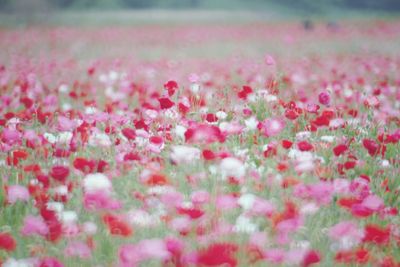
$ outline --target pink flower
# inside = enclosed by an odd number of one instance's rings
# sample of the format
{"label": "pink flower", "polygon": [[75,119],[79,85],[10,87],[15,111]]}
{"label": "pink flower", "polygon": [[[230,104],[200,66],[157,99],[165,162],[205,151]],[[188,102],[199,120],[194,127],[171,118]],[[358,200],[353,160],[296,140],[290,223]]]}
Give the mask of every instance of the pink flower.
{"label": "pink flower", "polygon": [[282,249],[270,249],[264,252],[264,257],[265,255],[266,260],[274,264],[278,264],[282,263],[285,257],[285,251]]}
{"label": "pink flower", "polygon": [[285,123],[282,119],[274,118],[269,118],[271,119],[266,119],[265,121],[261,123],[261,131],[265,136],[270,137],[278,135],[282,132],[285,127]]}
{"label": "pink flower", "polygon": [[98,192],[89,193],[85,193],[84,196],[84,201],[83,199],[85,209],[90,210],[99,210],[103,209],[116,210],[121,208],[122,207],[122,203],[121,203],[117,200],[111,198],[110,193],[103,191],[96,191]]}
{"label": "pink flower", "polygon": [[57,129],[60,131],[64,132],[65,131],[71,131],[75,129],[77,125],[77,123],[75,121],[71,120],[68,118],[63,116],[59,116],[58,119]]}
{"label": "pink flower", "polygon": [[185,138],[185,141],[189,143],[204,143],[223,142],[225,141],[225,137],[222,133],[220,129],[216,126],[205,124],[198,124],[200,125],[193,126],[186,130],[184,134]]}
{"label": "pink flower", "polygon": [[47,235],[49,231],[47,224],[45,222],[42,217],[36,217],[28,215],[24,220],[24,224],[21,230],[21,234],[25,236],[33,235],[35,234],[43,236]]}
{"label": "pink flower", "polygon": [[2,133],[1,136],[1,141],[10,145],[14,145],[15,144],[20,143],[22,135],[20,132],[14,129],[6,128],[4,128]]}
{"label": "pink flower", "polygon": [[236,208],[238,205],[237,200],[238,199],[231,195],[218,195],[216,201],[216,207],[219,209],[224,210]]}
{"label": "pink flower", "polygon": [[86,259],[91,257],[91,251],[87,244],[84,243],[79,241],[74,241],[76,242],[70,242],[67,246],[64,251],[65,256],[68,257],[78,257],[82,259]]}
{"label": "pink flower", "polygon": [[362,238],[362,234],[358,228],[356,224],[350,221],[343,221],[339,223],[330,228],[328,235],[331,239],[338,241],[342,240],[344,238],[348,238],[354,240],[359,240]]}
{"label": "pink flower", "polygon": [[170,258],[171,254],[168,249],[164,241],[159,239],[149,239],[147,240],[143,240],[136,244],[126,244],[121,246],[119,250],[119,258],[121,267],[125,267],[138,266],[142,262],[151,259],[156,259],[164,261]]}
{"label": "pink flower", "polygon": [[192,202],[195,204],[199,204],[199,205],[207,203],[209,201],[210,197],[209,193],[206,191],[196,191],[192,193],[191,198]]}
{"label": "pink flower", "polygon": [[274,205],[270,201],[260,198],[256,197],[258,198],[255,198],[253,205],[251,209],[252,212],[258,215],[264,215],[268,216],[273,214],[272,213],[276,210]]}
{"label": "pink flower", "polygon": [[361,204],[362,205],[367,208],[373,211],[376,211],[384,207],[384,203],[382,199],[375,195],[369,195],[369,196],[365,198]]}
{"label": "pink flower", "polygon": [[190,231],[191,225],[191,220],[189,216],[182,216],[184,217],[179,217],[175,218],[169,223],[169,227],[174,230],[180,233],[181,234],[186,234]]}
{"label": "pink flower", "polygon": [[266,65],[271,66],[275,65],[276,63],[275,59],[270,55],[268,53],[265,57],[265,61]]}
{"label": "pink flower", "polygon": [[28,201],[30,196],[28,189],[26,187],[18,185],[12,185],[7,188],[7,197],[8,203],[13,204],[18,201]]}

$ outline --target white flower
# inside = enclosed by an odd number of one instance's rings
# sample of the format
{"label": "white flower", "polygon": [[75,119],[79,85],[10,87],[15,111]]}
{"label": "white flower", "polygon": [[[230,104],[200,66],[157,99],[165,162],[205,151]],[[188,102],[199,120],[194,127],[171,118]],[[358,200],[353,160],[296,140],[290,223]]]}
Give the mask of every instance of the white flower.
{"label": "white flower", "polygon": [[61,84],[58,89],[60,93],[67,93],[69,90],[68,86],[65,84]]}
{"label": "white flower", "polygon": [[243,209],[248,210],[252,208],[254,203],[256,199],[256,196],[252,194],[244,194],[238,199],[238,203]]}
{"label": "white flower", "polygon": [[112,145],[111,141],[108,135],[104,133],[92,133],[89,138],[88,142],[90,146],[97,147],[97,146],[108,147]]}
{"label": "white flower", "polygon": [[60,218],[63,223],[64,224],[69,225],[67,224],[72,224],[78,221],[78,216],[76,212],[74,211],[64,211],[60,213]]}
{"label": "white flower", "polygon": [[112,184],[110,180],[104,174],[100,173],[92,173],[94,174],[89,174],[83,179],[83,183],[84,191],[88,193],[91,193],[105,190],[109,192],[112,188]]}
{"label": "white flower", "polygon": [[390,164],[389,161],[385,159],[386,160],[382,160],[381,162],[381,166],[383,167],[387,167],[391,165]]}
{"label": "white flower", "polygon": [[67,103],[63,103],[62,106],[62,110],[64,111],[68,111],[72,109],[72,108],[71,104]]}
{"label": "white flower", "polygon": [[239,160],[235,158],[231,157],[227,157],[222,160],[219,167],[222,174],[224,178],[231,176],[236,177],[243,177],[245,174],[245,167],[243,163]]}
{"label": "white flower", "polygon": [[305,215],[308,214],[312,214],[316,213],[319,209],[319,208],[315,203],[311,202],[309,203],[308,203],[302,206],[300,210],[300,213]]}
{"label": "white flower", "polygon": [[257,129],[257,126],[259,122],[258,121],[254,116],[250,117],[249,119],[245,120],[246,129],[247,131],[251,131]]}
{"label": "white flower", "polygon": [[47,209],[54,211],[57,213],[61,213],[63,211],[64,207],[63,203],[57,202],[48,202],[46,205]]}
{"label": "white flower", "polygon": [[197,94],[198,93],[200,89],[200,85],[196,83],[192,83],[194,84],[191,84],[190,89],[193,94]]}
{"label": "white flower", "polygon": [[128,212],[127,217],[128,222],[135,225],[144,227],[149,226],[155,225],[159,223],[159,219],[156,217],[151,215],[147,212],[143,210],[136,210]]}
{"label": "white flower", "polygon": [[184,135],[187,129],[188,128],[183,127],[185,126],[180,125],[176,125],[174,132],[176,136],[180,137],[181,139],[185,139],[185,135]]}
{"label": "white flower", "polygon": [[94,222],[88,221],[83,224],[83,232],[84,232],[89,235],[93,235],[96,234],[97,230],[97,226]]}
{"label": "white flower", "polygon": [[52,144],[56,143],[57,139],[56,136],[50,133],[47,133],[47,132],[43,134],[43,137],[51,144]]}
{"label": "white flower", "polygon": [[319,138],[323,141],[331,143],[337,138],[334,136],[322,136]]}
{"label": "white flower", "polygon": [[118,79],[119,75],[116,71],[110,71],[108,76],[110,81],[116,81]]}
{"label": "white flower", "polygon": [[162,195],[168,193],[175,192],[175,191],[174,187],[167,185],[155,185],[157,186],[152,186],[147,189],[147,194],[150,195]]}
{"label": "white flower", "polygon": [[270,102],[277,101],[278,98],[274,95],[268,94],[265,96],[265,100],[268,102]]}
{"label": "white flower", "polygon": [[218,111],[217,113],[216,111],[216,116],[218,119],[223,120],[227,117],[227,114],[223,111]]}
{"label": "white flower", "polygon": [[299,140],[303,140],[309,138],[311,136],[311,132],[309,131],[301,131],[303,132],[298,132],[296,135],[296,139]]}
{"label": "white flower", "polygon": [[299,161],[308,161],[313,159],[313,154],[311,152],[307,151],[302,151],[295,149],[290,149],[288,153],[288,157],[292,159],[295,159]]}
{"label": "white flower", "polygon": [[68,131],[63,131],[65,132],[60,132],[57,137],[57,142],[61,144],[69,144],[73,136],[73,133]]}
{"label": "white flower", "polygon": [[64,185],[59,185],[61,186],[56,187],[52,190],[54,190],[54,193],[61,195],[67,195],[68,193],[68,187]]}
{"label": "white flower", "polygon": [[251,222],[250,218],[249,218],[242,215],[238,217],[234,226],[233,229],[236,232],[252,233],[258,231],[258,229],[257,225]]}
{"label": "white flower", "polygon": [[170,155],[171,159],[176,163],[178,164],[183,163],[191,163],[199,159],[200,159],[200,152],[201,152],[198,148],[187,146],[177,145],[179,146],[173,146],[171,147],[172,151]]}
{"label": "white flower", "polygon": [[89,114],[95,114],[98,110],[94,107],[86,107],[85,110],[85,114],[91,115]]}
{"label": "white flower", "polygon": [[13,258],[9,258],[1,265],[4,267],[33,267],[38,265],[36,261],[32,258],[33,259],[18,259],[18,260]]}

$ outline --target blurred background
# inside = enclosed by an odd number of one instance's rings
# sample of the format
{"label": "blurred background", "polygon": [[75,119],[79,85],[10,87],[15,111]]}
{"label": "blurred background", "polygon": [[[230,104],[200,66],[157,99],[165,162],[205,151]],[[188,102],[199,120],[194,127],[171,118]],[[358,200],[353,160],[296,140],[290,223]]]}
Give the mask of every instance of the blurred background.
{"label": "blurred background", "polygon": [[148,21],[149,17],[154,19],[183,20],[188,18],[204,20],[234,17],[231,19],[245,19],[249,17],[263,19],[312,18],[322,18],[339,19],[345,17],[383,16],[391,17],[400,15],[400,0],[0,0],[0,24],[25,25],[35,23],[84,23],[117,23],[115,24]]}

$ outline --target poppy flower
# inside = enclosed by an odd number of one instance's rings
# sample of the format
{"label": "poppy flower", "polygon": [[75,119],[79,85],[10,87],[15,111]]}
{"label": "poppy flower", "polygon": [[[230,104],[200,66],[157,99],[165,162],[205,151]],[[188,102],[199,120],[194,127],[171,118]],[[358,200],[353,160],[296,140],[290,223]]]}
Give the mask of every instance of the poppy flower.
{"label": "poppy flower", "polygon": [[136,134],[134,129],[128,128],[123,128],[125,129],[121,129],[123,130],[121,131],[124,136],[129,140],[134,140],[136,138]]}
{"label": "poppy flower", "polygon": [[379,245],[383,245],[388,244],[388,243],[390,239],[390,234],[391,232],[389,227],[384,228],[377,225],[369,224],[365,226],[365,235],[363,239],[363,242],[367,242],[372,243]]}
{"label": "poppy flower", "polygon": [[54,179],[62,183],[64,183],[70,172],[68,167],[60,165],[56,165],[58,166],[53,166],[49,174]]}
{"label": "poppy flower", "polygon": [[236,253],[238,250],[238,245],[231,243],[216,243],[210,245],[206,248],[198,252],[197,259],[197,264],[200,266],[213,266],[226,265],[232,267],[238,266],[237,265]]}
{"label": "poppy flower", "polygon": [[173,80],[170,80],[165,83],[164,84],[164,88],[168,91],[168,95],[171,97],[175,92],[177,88],[178,90],[178,84],[177,82]]}
{"label": "poppy flower", "polygon": [[164,97],[165,98],[160,98],[158,99],[160,106],[160,108],[164,110],[165,109],[169,109],[171,108],[176,104],[168,98]]}
{"label": "poppy flower", "polygon": [[319,253],[317,251],[313,250],[311,250],[305,255],[302,262],[302,266],[305,267],[311,266],[311,265],[319,263],[321,261],[321,257]]}
{"label": "poppy flower", "polygon": [[10,252],[14,251],[16,248],[16,242],[14,238],[13,238],[11,234],[4,232],[0,232],[0,249],[3,250]]}
{"label": "poppy flower", "polygon": [[132,235],[133,231],[129,224],[123,220],[119,217],[111,214],[104,214],[102,218],[103,222],[107,227],[110,233],[110,234],[115,235],[126,237],[128,237]]}
{"label": "poppy flower", "polygon": [[247,99],[248,95],[252,94],[253,92],[252,88],[249,86],[245,86],[247,85],[243,86],[241,91],[239,92],[238,93],[238,97],[245,100]]}
{"label": "poppy flower", "polygon": [[347,151],[348,147],[348,146],[344,144],[340,144],[333,148],[333,153],[334,151],[335,156],[338,156],[342,154],[346,151]]}
{"label": "poppy flower", "polygon": [[267,119],[260,124],[259,127],[260,130],[265,136],[270,137],[279,135],[284,129],[286,124],[285,123],[283,120],[276,118],[269,118],[271,119]]}

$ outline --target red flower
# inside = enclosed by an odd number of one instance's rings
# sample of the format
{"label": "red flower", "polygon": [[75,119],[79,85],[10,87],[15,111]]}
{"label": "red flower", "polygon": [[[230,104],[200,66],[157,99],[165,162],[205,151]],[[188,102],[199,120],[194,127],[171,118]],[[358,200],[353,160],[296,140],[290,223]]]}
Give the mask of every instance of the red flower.
{"label": "red flower", "polygon": [[309,151],[313,150],[313,146],[309,143],[306,141],[299,141],[301,142],[297,143],[297,146],[300,151]]}
{"label": "red flower", "polygon": [[206,160],[211,161],[209,160],[214,160],[216,157],[215,153],[213,151],[206,149],[202,151],[203,158]]}
{"label": "red flower", "polygon": [[121,131],[124,136],[129,140],[132,140],[136,138],[136,134],[134,129],[128,128],[123,128],[125,129],[121,129],[123,130]]}
{"label": "red flower", "polygon": [[364,264],[368,262],[369,260],[369,254],[368,250],[361,248],[360,248],[355,251],[340,251],[336,253],[335,257],[335,261],[346,264],[355,264],[353,263],[360,264]]}
{"label": "red flower", "polygon": [[363,139],[362,143],[363,143],[364,148],[366,148],[368,152],[371,156],[373,156],[377,154],[380,147],[378,143],[371,139]]}
{"label": "red flower", "polygon": [[62,232],[62,224],[57,220],[59,219],[52,219],[47,221],[46,220],[47,227],[48,225],[49,232],[46,239],[52,242],[56,242],[61,238]]}
{"label": "red flower", "polygon": [[126,237],[131,236],[133,231],[132,230],[130,226],[124,221],[118,217],[114,215],[110,214],[105,214],[102,219],[103,219],[104,224],[106,224],[111,235],[118,235]]}
{"label": "red flower", "polygon": [[150,186],[161,185],[165,185],[169,183],[169,182],[165,175],[161,174],[152,174],[146,182],[146,184]]}
{"label": "red flower", "polygon": [[0,233],[0,248],[1,250],[5,250],[10,252],[15,250],[16,246],[16,242],[12,236],[8,233]]}
{"label": "red flower", "polygon": [[68,177],[69,173],[70,172],[68,167],[60,165],[56,166],[53,166],[50,172],[50,176],[56,180],[62,183],[65,182],[67,177]]}
{"label": "red flower", "polygon": [[344,153],[348,148],[348,146],[344,144],[339,144],[341,145],[337,145],[333,150],[333,151],[336,157],[337,156],[338,156]]}
{"label": "red flower", "polygon": [[299,115],[297,111],[294,109],[287,109],[285,112],[285,117],[289,119],[289,120],[293,120],[297,119]]}
{"label": "red flower", "polygon": [[307,267],[313,264],[320,262],[321,258],[318,252],[314,250],[311,250],[305,255],[303,259],[302,266]]}
{"label": "red flower", "polygon": [[24,150],[15,150],[13,153],[13,157],[18,159],[21,160],[19,159],[25,160],[28,156],[29,154]]}
{"label": "red flower", "polygon": [[275,156],[277,154],[277,150],[275,145],[269,144],[263,154],[265,155],[263,156],[267,158],[270,157]]}
{"label": "red flower", "polygon": [[282,143],[282,147],[286,149],[290,149],[292,146],[293,144],[294,143],[288,140],[282,140],[281,145]]}
{"label": "red flower", "polygon": [[188,215],[191,219],[197,219],[204,215],[204,211],[194,208],[190,208],[178,207],[177,210],[178,214],[184,215]]}
{"label": "red flower", "polygon": [[238,249],[238,247],[236,244],[224,243],[217,243],[209,246],[204,250],[200,251],[198,255],[197,260],[198,265],[203,266],[215,266],[226,265],[232,267],[237,266],[237,261],[234,256]]}
{"label": "red flower", "polygon": [[252,93],[253,93],[252,87],[244,85],[246,86],[243,86],[241,91],[239,92],[238,93],[238,97],[245,100],[246,98],[247,100],[248,95]]}
{"label": "red flower", "polygon": [[123,159],[125,160],[123,161],[133,161],[137,160],[136,161],[140,160],[140,157],[138,153],[132,152],[128,152],[130,153],[125,154]]}
{"label": "red flower", "polygon": [[158,100],[160,104],[160,108],[163,109],[168,109],[174,106],[176,104],[168,98],[159,98]]}
{"label": "red flower", "polygon": [[164,85],[164,88],[168,91],[168,95],[171,96],[174,94],[176,89],[178,89],[178,85],[176,81],[172,80],[167,81]]}
{"label": "red flower", "polygon": [[211,113],[208,113],[206,116],[206,121],[211,123],[214,122],[218,121],[218,119],[215,114]]}
{"label": "red flower", "polygon": [[369,242],[374,243],[379,245],[383,245],[388,243],[390,239],[390,229],[388,228],[382,228],[376,225],[374,225],[370,224],[370,225],[365,226],[365,235],[363,241],[364,242]]}
{"label": "red flower", "polygon": [[79,157],[74,160],[73,165],[75,168],[85,173],[89,173],[93,172],[96,166],[96,162],[94,160],[90,160],[83,158],[82,158]]}
{"label": "red flower", "polygon": [[326,116],[322,115],[318,117],[316,117],[314,121],[311,122],[317,126],[329,126],[330,122],[330,118]]}

